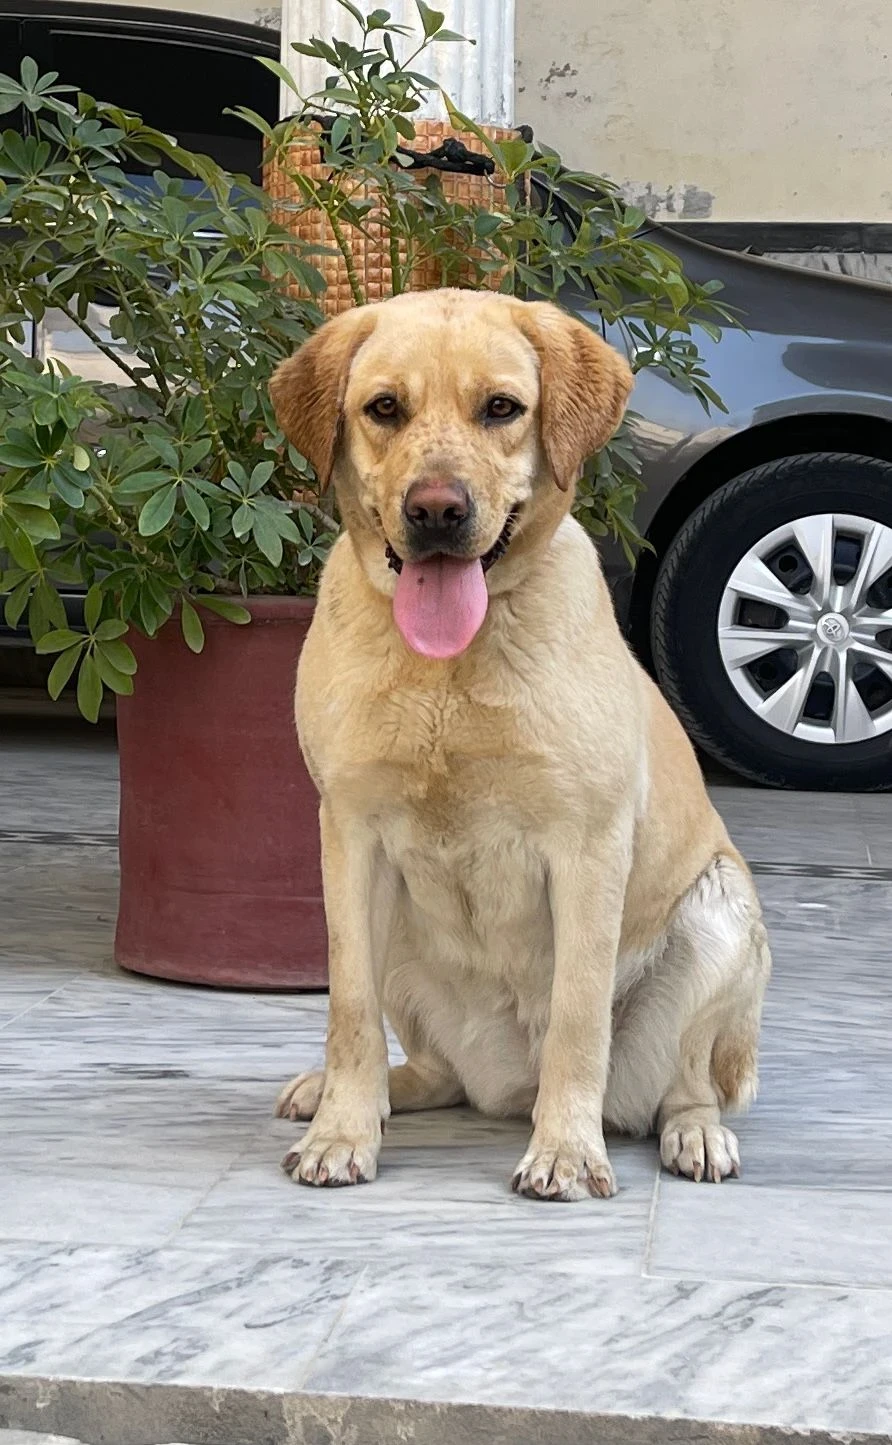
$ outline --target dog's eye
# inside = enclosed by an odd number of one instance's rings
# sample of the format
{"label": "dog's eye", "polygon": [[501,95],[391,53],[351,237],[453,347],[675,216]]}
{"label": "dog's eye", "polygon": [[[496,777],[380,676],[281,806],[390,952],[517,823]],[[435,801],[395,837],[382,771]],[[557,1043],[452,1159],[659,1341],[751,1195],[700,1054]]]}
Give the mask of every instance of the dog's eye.
{"label": "dog's eye", "polygon": [[498,395],[490,398],[484,410],[484,422],[504,422],[524,413],[525,409],[519,402],[507,396]]}
{"label": "dog's eye", "polygon": [[375,420],[381,422],[392,422],[398,419],[399,413],[399,404],[394,396],[385,394],[376,398],[365,407],[366,414]]}

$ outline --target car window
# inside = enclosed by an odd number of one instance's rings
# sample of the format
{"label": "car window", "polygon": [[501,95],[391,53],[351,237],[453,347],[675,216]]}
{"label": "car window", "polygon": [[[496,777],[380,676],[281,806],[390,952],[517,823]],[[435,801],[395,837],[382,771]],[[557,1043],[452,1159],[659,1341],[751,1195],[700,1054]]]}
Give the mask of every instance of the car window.
{"label": "car window", "polygon": [[169,37],[115,33],[103,28],[55,21],[39,25],[33,21],[25,27],[24,45],[28,45],[30,30],[44,32],[34,37],[42,68],[59,71],[61,82],[75,84],[96,98],[120,105],[141,115],[149,124],[172,135],[186,148],[210,155],[225,168],[260,181],[261,143],[258,134],[236,117],[225,115],[225,108],[243,104],[274,121],[278,102],[278,82],[253,56],[215,42],[212,36],[200,40],[171,33]]}

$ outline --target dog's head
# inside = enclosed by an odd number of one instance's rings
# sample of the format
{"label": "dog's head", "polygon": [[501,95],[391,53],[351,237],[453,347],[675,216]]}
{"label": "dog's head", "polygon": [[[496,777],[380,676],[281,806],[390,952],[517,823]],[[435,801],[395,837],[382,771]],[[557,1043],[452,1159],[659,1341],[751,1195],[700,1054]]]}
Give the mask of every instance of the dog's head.
{"label": "dog's head", "polygon": [[571,503],[573,486],[587,456],[602,446],[618,426],[633,381],[627,364],[593,332],[548,303],[525,303],[487,293],[446,290],[409,295],[344,313],[323,326],[272,378],[271,395],[282,427],[297,449],[311,461],[323,485],[333,478],[345,523],[373,585],[395,596],[395,617],[409,645],[429,656],[451,656],[464,649],[483,621],[488,595],[508,584],[512,570],[505,564],[549,535]]}

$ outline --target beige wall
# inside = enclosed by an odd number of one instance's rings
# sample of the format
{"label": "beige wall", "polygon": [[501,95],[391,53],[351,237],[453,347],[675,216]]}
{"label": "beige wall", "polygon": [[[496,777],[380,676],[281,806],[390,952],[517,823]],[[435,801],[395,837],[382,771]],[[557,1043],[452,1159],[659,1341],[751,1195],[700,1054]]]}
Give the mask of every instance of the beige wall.
{"label": "beige wall", "polygon": [[892,220],[892,0],[518,0],[516,120],[532,123],[539,138],[555,146],[570,163],[611,175],[653,215],[732,220]]}
{"label": "beige wall", "polygon": [[[892,220],[892,0],[517,0],[517,120],[532,124],[539,138],[558,148],[569,163],[611,175],[651,216],[736,220]],[[274,0],[177,0],[175,8],[277,25],[280,7]],[[458,0],[443,0],[442,8],[454,16]]]}

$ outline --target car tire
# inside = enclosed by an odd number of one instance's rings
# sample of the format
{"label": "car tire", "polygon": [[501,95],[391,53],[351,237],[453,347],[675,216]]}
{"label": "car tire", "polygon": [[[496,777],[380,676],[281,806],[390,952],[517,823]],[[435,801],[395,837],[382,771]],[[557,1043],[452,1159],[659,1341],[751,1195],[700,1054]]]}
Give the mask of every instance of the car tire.
{"label": "car tire", "polygon": [[724,484],[686,520],[662,559],[651,603],[651,645],[658,677],[667,698],[695,742],[712,758],[757,783],[780,788],[875,791],[892,789],[892,463],[855,455],[821,453],[791,457],[761,465]]}

